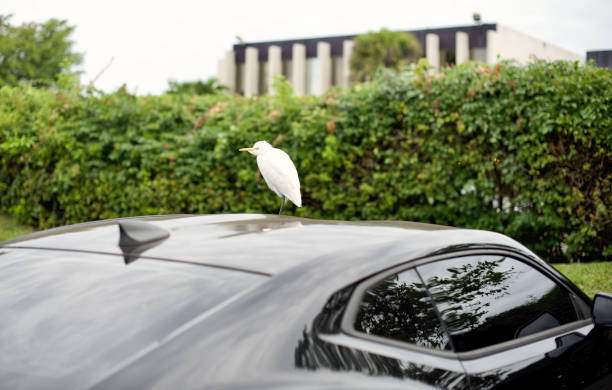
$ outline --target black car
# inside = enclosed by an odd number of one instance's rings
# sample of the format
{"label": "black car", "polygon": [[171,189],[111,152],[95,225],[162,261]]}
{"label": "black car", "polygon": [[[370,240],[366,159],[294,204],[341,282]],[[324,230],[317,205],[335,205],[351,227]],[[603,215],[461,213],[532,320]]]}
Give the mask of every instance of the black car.
{"label": "black car", "polygon": [[343,222],[248,214],[196,216],[186,215],[128,218],[75,225],[37,233],[0,244],[0,388],[5,389],[380,389],[412,389],[567,388],[612,389],[612,295],[599,293],[593,301],[558,272],[516,241],[497,233],[407,222]]}

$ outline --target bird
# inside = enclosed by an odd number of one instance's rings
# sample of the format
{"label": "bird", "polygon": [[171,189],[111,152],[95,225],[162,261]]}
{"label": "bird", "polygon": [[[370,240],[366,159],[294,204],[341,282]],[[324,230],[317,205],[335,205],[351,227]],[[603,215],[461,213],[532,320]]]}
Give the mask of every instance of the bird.
{"label": "bird", "polygon": [[256,156],[257,165],[268,187],[281,198],[281,203],[279,214],[280,216],[287,198],[298,207],[302,205],[300,189],[300,184],[297,169],[288,154],[282,150],[274,147],[266,141],[257,141],[252,147],[242,148],[238,150],[244,152],[248,152]]}

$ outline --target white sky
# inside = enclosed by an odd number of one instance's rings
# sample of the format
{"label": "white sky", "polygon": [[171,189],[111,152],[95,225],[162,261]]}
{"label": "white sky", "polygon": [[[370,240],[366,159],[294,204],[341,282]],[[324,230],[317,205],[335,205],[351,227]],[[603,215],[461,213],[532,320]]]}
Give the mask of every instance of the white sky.
{"label": "white sky", "polygon": [[369,0],[301,0],[199,0],[147,1],[133,0],[1,0],[0,14],[14,14],[11,23],[18,24],[29,21],[42,22],[53,17],[66,20],[77,28],[72,38],[76,43],[76,50],[85,54],[82,81],[88,83],[113,59],[112,63],[95,83],[96,87],[110,92],[126,83],[130,92],[157,94],[166,89],[168,79],[188,81],[216,76],[218,59],[237,42],[236,36],[241,36],[247,42],[355,34],[386,28],[404,30],[472,24],[472,14],[479,11],[485,23],[499,23],[582,55],[589,50],[612,49],[612,0],[486,0],[417,0]]}

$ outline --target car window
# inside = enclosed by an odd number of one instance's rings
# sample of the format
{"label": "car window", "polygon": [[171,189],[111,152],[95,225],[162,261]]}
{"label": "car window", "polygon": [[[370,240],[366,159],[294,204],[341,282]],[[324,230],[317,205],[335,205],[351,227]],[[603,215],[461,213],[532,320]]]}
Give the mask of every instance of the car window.
{"label": "car window", "polygon": [[424,347],[442,349],[450,349],[447,335],[442,328],[435,310],[419,277],[414,270],[408,270],[387,278],[373,287],[366,290],[359,307],[354,326],[357,331],[372,335],[410,343]]}
{"label": "car window", "polygon": [[515,259],[502,256],[478,255],[439,261],[418,266],[417,271],[425,282],[451,337],[456,352],[465,352],[526,336],[578,320],[578,316],[568,292],[539,271],[524,263]]}

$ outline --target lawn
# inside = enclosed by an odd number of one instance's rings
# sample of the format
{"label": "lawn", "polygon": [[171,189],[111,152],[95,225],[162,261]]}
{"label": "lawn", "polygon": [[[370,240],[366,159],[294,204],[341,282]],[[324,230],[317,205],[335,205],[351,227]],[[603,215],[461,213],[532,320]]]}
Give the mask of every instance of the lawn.
{"label": "lawn", "polygon": [[[596,292],[602,291],[612,293],[612,262],[593,262],[589,263],[553,264],[553,266],[570,279],[588,295],[592,298]],[[4,215],[0,215],[0,242],[6,240],[22,235],[33,232],[32,228],[18,223],[12,218]]]}
{"label": "lawn", "polygon": [[612,262],[592,262],[590,263],[553,264],[552,265],[558,270],[571,280],[587,294],[591,297],[596,293],[601,291],[605,292],[612,293]]}
{"label": "lawn", "polygon": [[30,233],[34,231],[32,228],[21,224],[15,221],[13,218],[0,214],[0,242],[16,237]]}

